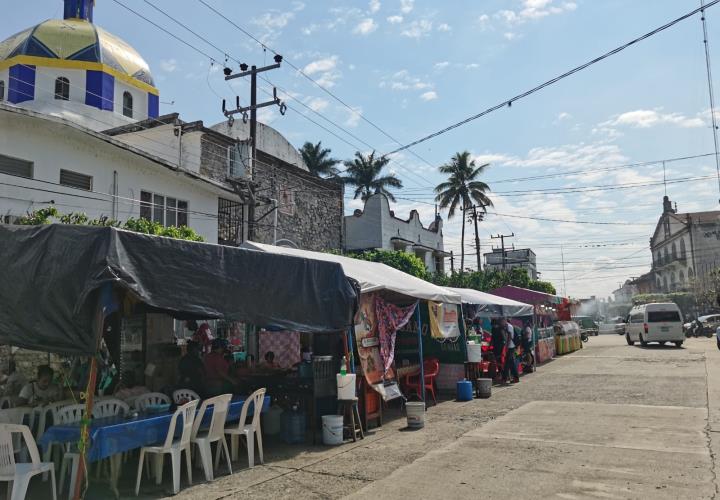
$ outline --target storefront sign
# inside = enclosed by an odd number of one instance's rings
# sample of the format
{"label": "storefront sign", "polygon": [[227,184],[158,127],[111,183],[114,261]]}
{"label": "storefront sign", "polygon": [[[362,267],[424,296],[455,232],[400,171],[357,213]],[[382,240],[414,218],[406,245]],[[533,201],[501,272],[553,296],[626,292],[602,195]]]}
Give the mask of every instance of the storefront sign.
{"label": "storefront sign", "polygon": [[448,304],[429,302],[431,334],[433,338],[444,339],[460,337],[458,304]]}

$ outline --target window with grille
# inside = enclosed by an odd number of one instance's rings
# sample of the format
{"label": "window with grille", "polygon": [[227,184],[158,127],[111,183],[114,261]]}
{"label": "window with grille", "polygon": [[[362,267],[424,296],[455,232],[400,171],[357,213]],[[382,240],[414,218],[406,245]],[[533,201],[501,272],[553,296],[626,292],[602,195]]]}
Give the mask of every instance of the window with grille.
{"label": "window with grille", "polygon": [[0,102],[4,101],[5,97],[5,82],[2,80],[0,80]]}
{"label": "window with grille", "polygon": [[141,191],[140,216],[142,218],[156,222],[164,226],[188,226],[188,202],[171,197],[145,191]]}
{"label": "window with grille", "polygon": [[70,86],[68,78],[64,77],[58,77],[55,81],[55,99],[60,100],[69,100],[69,94]]}
{"label": "window with grille", "polygon": [[60,184],[66,186],[89,191],[92,191],[93,176],[83,174],[67,170],[61,169],[60,172]]}
{"label": "window with grille", "polygon": [[133,97],[131,93],[127,91],[123,92],[123,115],[132,119],[133,115]]}
{"label": "window with grille", "polygon": [[33,178],[33,162],[28,161],[0,154],[0,173],[21,177],[29,178]]}
{"label": "window with grille", "polygon": [[218,245],[237,246],[243,241],[244,209],[244,205],[237,201],[218,198]]}
{"label": "window with grille", "polygon": [[246,177],[249,169],[250,161],[250,154],[249,143],[246,141],[241,141],[232,146],[228,147],[228,176],[232,178]]}

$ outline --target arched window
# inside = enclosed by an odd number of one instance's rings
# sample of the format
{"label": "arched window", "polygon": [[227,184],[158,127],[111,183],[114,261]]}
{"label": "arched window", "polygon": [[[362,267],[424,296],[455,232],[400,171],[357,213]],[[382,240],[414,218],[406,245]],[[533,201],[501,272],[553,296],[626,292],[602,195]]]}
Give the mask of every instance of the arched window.
{"label": "arched window", "polygon": [[123,115],[132,118],[133,116],[133,97],[131,93],[126,90],[123,94]]}
{"label": "arched window", "polygon": [[667,277],[666,275],[663,279],[663,289],[664,291],[668,291],[668,282]]}
{"label": "arched window", "polygon": [[69,100],[69,95],[70,87],[69,80],[64,77],[58,77],[55,81],[55,99],[60,100]]}
{"label": "arched window", "polygon": [[685,278],[684,273],[681,269],[679,272],[679,281],[681,284],[685,282]]}
{"label": "arched window", "polygon": [[670,262],[669,251],[668,252],[668,247],[665,247],[664,250],[664,263],[666,263]]}
{"label": "arched window", "polygon": [[673,260],[677,260],[677,251],[676,244],[674,241],[672,244],[672,252],[671,250],[672,258]]}
{"label": "arched window", "polygon": [[680,258],[684,260],[686,257],[686,248],[685,244],[684,239],[681,239],[680,242]]}
{"label": "arched window", "polygon": [[0,102],[5,100],[5,82],[2,80],[0,80]]}

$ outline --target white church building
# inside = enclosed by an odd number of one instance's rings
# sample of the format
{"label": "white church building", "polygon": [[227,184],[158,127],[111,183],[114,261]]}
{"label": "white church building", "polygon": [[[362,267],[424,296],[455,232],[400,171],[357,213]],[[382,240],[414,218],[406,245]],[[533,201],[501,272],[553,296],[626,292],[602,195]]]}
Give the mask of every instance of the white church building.
{"label": "white church building", "polygon": [[[93,24],[94,0],[64,0],[64,20],[50,19],[0,41],[0,223],[9,223],[30,212],[53,204],[62,212],[84,212],[91,218],[105,216],[121,221],[142,216],[168,226],[189,225],[209,242],[237,245],[248,236],[247,186],[252,182],[265,196],[253,201],[261,212],[277,207],[278,219],[270,217],[255,226],[255,240],[272,243],[279,238],[290,240],[300,247],[310,248],[317,234],[322,234],[324,248],[339,248],[342,243],[342,187],[310,175],[297,150],[281,134],[266,125],[258,124],[258,157],[262,159],[254,171],[245,167],[248,161],[248,131],[241,123],[229,127],[226,121],[208,128],[200,121],[184,122],[177,113],[159,116],[159,95],[148,64],[129,44]],[[324,193],[338,191],[332,202],[318,207],[306,201],[320,182]]]}

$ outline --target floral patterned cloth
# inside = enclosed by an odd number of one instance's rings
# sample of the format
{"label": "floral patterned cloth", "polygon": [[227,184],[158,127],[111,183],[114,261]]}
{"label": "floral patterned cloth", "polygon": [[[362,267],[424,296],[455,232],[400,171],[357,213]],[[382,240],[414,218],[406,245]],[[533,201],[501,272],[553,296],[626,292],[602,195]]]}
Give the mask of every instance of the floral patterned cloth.
{"label": "floral patterned cloth", "polygon": [[397,330],[403,327],[409,321],[415,310],[417,303],[411,305],[403,308],[388,303],[378,296],[375,296],[375,309],[380,345],[380,353],[384,366],[384,372],[388,371],[392,364],[394,359],[394,351],[396,335]]}

